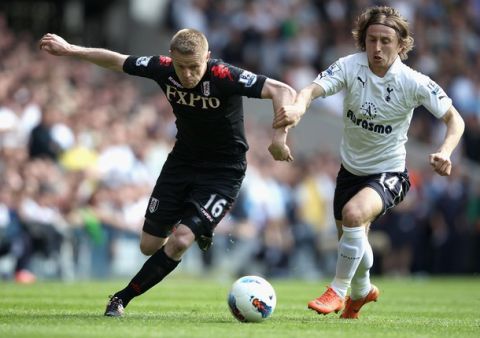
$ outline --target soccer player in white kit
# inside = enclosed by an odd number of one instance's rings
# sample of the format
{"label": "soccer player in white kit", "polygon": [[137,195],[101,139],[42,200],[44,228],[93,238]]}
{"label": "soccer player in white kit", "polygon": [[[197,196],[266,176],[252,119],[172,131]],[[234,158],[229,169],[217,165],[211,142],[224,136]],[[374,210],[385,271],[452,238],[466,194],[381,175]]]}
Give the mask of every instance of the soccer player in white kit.
{"label": "soccer player in white kit", "polygon": [[[452,164],[450,158],[464,131],[463,120],[444,91],[428,77],[408,67],[402,62],[413,47],[413,39],[410,34],[408,23],[397,10],[390,7],[372,7],[365,10],[359,17],[352,34],[361,52],[341,58],[320,74],[311,84],[300,91],[294,104],[282,107],[273,124],[274,128],[283,128],[296,125],[314,98],[332,95],[344,89],[346,94],[343,109],[344,131],[340,152],[342,165],[338,174],[334,200],[334,211],[339,234],[338,257],[335,277],[325,293],[308,303],[309,308],[323,314],[342,311],[341,318],[358,318],[360,308],[366,303],[377,300],[380,292],[377,287],[370,283],[369,271],[373,264],[373,254],[367,236],[370,223],[402,201],[410,185],[405,163],[407,134],[414,108],[423,105],[436,117],[442,119],[446,126],[446,135],[438,150],[429,155],[429,162],[435,172],[443,176],[450,175]],[[351,293],[347,297],[347,290],[351,286]]]}

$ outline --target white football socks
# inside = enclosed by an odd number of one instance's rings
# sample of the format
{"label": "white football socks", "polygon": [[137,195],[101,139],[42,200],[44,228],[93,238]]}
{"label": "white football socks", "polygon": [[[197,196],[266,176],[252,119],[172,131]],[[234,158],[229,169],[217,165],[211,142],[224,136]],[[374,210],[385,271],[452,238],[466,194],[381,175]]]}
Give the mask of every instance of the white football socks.
{"label": "white football socks", "polygon": [[342,226],[343,234],[339,242],[338,253],[335,278],[331,284],[331,287],[340,297],[345,298],[352,279],[364,255],[366,243],[367,243],[365,231],[363,226],[351,228]]}
{"label": "white football socks", "polygon": [[356,300],[364,297],[371,291],[370,275],[369,271],[373,265],[374,258],[372,248],[369,242],[367,237],[365,237],[365,251],[361,261],[353,278],[351,284],[351,293],[350,295],[351,299]]}

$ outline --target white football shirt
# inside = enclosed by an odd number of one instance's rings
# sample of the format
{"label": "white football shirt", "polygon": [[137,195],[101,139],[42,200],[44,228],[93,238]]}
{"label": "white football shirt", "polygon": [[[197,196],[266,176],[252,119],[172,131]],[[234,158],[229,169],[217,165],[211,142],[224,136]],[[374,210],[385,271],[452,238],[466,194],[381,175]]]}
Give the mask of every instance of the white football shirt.
{"label": "white football shirt", "polygon": [[422,105],[437,118],[441,118],[452,105],[452,101],[446,94],[441,87],[428,77],[410,68],[397,58],[383,78],[379,77],[370,70],[366,53],[358,53],[341,58],[327,69],[318,75],[314,82],[319,85],[325,90],[326,96],[332,95],[343,89],[346,90],[343,107],[344,130],[340,151],[342,163],[347,170],[356,175],[366,175],[385,172],[403,172],[405,168],[407,134],[414,108]]}

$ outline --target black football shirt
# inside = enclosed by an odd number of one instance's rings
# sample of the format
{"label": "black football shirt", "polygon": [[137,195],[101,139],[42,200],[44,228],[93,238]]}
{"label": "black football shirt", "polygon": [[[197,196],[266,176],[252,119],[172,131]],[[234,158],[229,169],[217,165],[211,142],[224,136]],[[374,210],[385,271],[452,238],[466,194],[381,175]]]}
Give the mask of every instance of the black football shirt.
{"label": "black football shirt", "polygon": [[218,59],[209,59],[206,72],[196,87],[189,89],[182,86],[175,72],[171,58],[166,56],[129,56],[125,62],[123,68],[126,73],[152,79],[159,84],[171,105],[176,118],[177,138],[172,154],[188,160],[209,161],[224,161],[244,158],[248,145],[245,135],[242,96],[261,98],[261,92],[267,77],[227,64]]}

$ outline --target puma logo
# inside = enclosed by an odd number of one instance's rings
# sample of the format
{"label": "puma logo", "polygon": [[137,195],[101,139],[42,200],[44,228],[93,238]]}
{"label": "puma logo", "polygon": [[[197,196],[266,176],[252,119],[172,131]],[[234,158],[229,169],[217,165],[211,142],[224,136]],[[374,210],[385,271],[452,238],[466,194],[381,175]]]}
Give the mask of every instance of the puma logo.
{"label": "puma logo", "polygon": [[358,80],[361,82],[363,89],[365,87],[366,81],[362,80],[358,75],[357,80]]}

